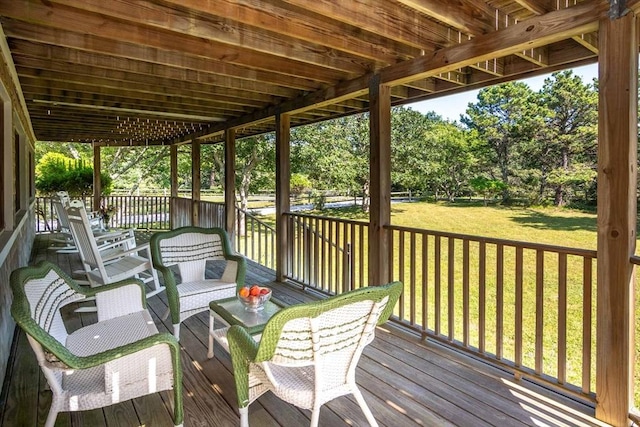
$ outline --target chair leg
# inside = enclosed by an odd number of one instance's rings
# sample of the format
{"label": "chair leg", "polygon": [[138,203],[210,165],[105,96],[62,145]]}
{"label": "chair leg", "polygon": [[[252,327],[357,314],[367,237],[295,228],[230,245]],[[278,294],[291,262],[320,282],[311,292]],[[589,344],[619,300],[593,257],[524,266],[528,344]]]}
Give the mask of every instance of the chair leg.
{"label": "chair leg", "polygon": [[57,405],[56,404],[55,400],[52,404],[51,408],[49,411],[44,427],[54,427],[58,412],[57,410],[54,410],[54,405]]}
{"label": "chair leg", "polygon": [[240,427],[249,427],[248,410],[248,406],[241,408],[239,408],[240,418]]}
{"label": "chair leg", "polygon": [[360,390],[355,386],[352,392],[371,427],[378,427],[378,424],[370,410],[363,397]]}
{"label": "chair leg", "polygon": [[174,324],[173,327],[174,332],[173,334],[178,341],[179,341],[180,329],[180,323],[176,323],[178,324]]}
{"label": "chair leg", "polygon": [[315,403],[313,408],[311,416],[310,427],[317,427],[319,422],[320,406],[315,407]]}
{"label": "chair leg", "polygon": [[214,329],[214,316],[210,315],[209,318],[209,330],[208,345],[208,349],[207,356],[209,359],[213,358],[214,354],[214,340],[212,334],[212,333]]}

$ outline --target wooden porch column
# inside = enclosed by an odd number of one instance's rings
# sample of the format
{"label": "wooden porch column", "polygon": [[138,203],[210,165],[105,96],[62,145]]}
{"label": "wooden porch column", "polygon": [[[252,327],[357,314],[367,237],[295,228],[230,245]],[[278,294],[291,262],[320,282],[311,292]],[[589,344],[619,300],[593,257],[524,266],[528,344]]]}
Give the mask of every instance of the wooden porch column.
{"label": "wooden porch column", "polygon": [[370,111],[370,188],[371,196],[369,234],[369,285],[380,285],[389,281],[389,267],[388,263],[389,241],[388,233],[383,227],[390,224],[390,200],[391,188],[390,179],[391,151],[390,147],[391,139],[391,107],[390,86],[380,84],[380,78],[377,74],[371,79],[369,91]]}
{"label": "wooden porch column", "polygon": [[235,201],[235,159],[236,155],[235,134],[235,129],[227,129],[225,132],[225,183],[224,187],[225,201],[225,228],[233,247],[235,244],[235,224],[236,220]]}
{"label": "wooden porch column", "polygon": [[193,140],[192,143],[191,157],[192,165],[192,225],[197,226],[199,225],[199,208],[201,196],[200,189],[201,191],[201,148],[199,140]]}
{"label": "wooden porch column", "polygon": [[174,144],[170,146],[170,197],[178,197],[178,146]]}
{"label": "wooden porch column", "polygon": [[276,280],[281,282],[285,280],[286,269],[290,262],[290,252],[287,219],[284,214],[290,210],[290,116],[285,114],[277,114],[276,119],[276,199]]}
{"label": "wooden porch column", "polygon": [[170,146],[170,192],[169,215],[169,223],[170,229],[175,228],[175,200],[178,196],[178,147],[175,143]]}
{"label": "wooden porch column", "polygon": [[623,17],[616,19],[602,18],[599,28],[599,102],[598,197],[597,319],[596,392],[597,397],[596,418],[616,426],[629,426],[628,414],[633,401],[634,331],[634,289],[635,281],[634,266],[630,262],[630,256],[634,254],[636,237],[637,92],[638,49],[636,17],[630,12]]}
{"label": "wooden porch column", "polygon": [[93,147],[93,203],[92,210],[95,211],[99,210],[101,205],[101,178],[100,180],[101,172],[101,150],[99,144],[94,144]]}

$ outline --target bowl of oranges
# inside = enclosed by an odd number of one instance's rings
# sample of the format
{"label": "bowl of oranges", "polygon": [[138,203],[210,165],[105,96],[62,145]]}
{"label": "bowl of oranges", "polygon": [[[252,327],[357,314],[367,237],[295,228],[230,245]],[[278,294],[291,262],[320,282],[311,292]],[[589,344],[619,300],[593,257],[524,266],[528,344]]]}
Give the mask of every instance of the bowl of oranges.
{"label": "bowl of oranges", "polygon": [[271,298],[272,292],[270,288],[264,287],[255,284],[251,286],[245,286],[239,289],[238,294],[238,299],[247,311],[256,312],[261,310],[264,308],[264,304]]}

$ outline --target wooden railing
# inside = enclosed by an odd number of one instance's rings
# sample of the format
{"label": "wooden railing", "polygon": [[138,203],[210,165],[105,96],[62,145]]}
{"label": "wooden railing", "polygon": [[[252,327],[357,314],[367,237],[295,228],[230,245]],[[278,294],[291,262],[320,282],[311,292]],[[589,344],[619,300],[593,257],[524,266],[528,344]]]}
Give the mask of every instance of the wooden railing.
{"label": "wooden railing", "polygon": [[[165,196],[106,196],[102,198],[102,206],[112,206],[116,209],[111,219],[111,226],[119,228],[130,228],[156,230],[169,228],[170,198]],[[85,202],[86,207],[90,205]]]}
{"label": "wooden railing", "polygon": [[276,236],[275,229],[248,212],[240,209],[236,209],[235,249],[239,253],[256,262],[271,269],[275,269],[276,265]]}
{"label": "wooden railing", "polygon": [[290,253],[287,259],[285,276],[306,286],[312,287],[329,294],[337,294],[364,286],[368,283],[367,256],[368,251],[366,247],[368,224],[364,222],[336,219],[303,214],[287,213],[290,239]]}
{"label": "wooden railing", "polygon": [[[508,368],[518,377],[525,376],[559,387],[590,401],[594,395],[595,279],[596,251],[439,232],[390,225],[389,280],[403,280],[404,290],[393,320],[419,332],[425,337],[445,342],[450,345]],[[285,277],[328,294],[337,294],[368,285],[368,223],[287,212],[290,241],[289,253],[285,255]],[[111,225],[145,228],[168,228],[168,197],[117,196],[104,201],[119,208]],[[275,268],[275,230],[247,212],[238,211],[234,243],[236,251],[269,268]],[[224,205],[209,202],[199,202],[199,220],[205,226],[224,226]],[[191,224],[193,202],[189,199],[171,198],[171,216],[174,227]],[[38,230],[55,229],[50,200],[40,198],[35,202],[39,215]]]}
{"label": "wooden railing", "polygon": [[[110,227],[125,228],[150,229],[169,229],[169,198],[164,196],[104,196],[102,200],[102,206],[115,207],[109,223]],[[50,197],[37,197],[35,205],[37,219],[36,224],[36,232],[56,231],[58,227],[56,214]],[[91,211],[91,196],[81,198],[87,208]]]}
{"label": "wooden railing", "polygon": [[[527,377],[559,388],[588,401],[594,401],[595,363],[595,251],[431,231],[390,225],[389,280],[401,280],[404,284],[404,290],[393,320],[418,331],[425,337],[438,340],[507,368],[517,377]],[[329,294],[335,294],[367,285],[368,223],[288,213],[291,253],[287,256],[286,277]]]}
{"label": "wooden railing", "polygon": [[[248,258],[271,269],[275,269],[275,229],[257,218],[250,213],[236,208],[236,226],[234,232],[234,249]],[[201,201],[198,203],[199,219],[199,226],[225,228],[225,205],[220,203]],[[173,228],[192,224],[192,218],[193,200],[183,198],[172,198],[172,208],[171,215]]]}

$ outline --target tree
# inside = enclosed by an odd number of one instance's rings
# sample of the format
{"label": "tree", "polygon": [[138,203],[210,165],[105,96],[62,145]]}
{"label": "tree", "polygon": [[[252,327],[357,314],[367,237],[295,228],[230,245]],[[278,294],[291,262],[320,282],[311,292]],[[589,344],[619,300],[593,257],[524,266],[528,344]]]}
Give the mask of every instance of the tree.
{"label": "tree", "polygon": [[469,104],[462,122],[477,133],[480,144],[477,148],[476,154],[483,163],[486,173],[493,179],[497,179],[507,184],[502,193],[503,202],[509,201],[511,194],[511,187],[516,188],[520,183],[517,176],[514,172],[522,166],[522,146],[535,140],[538,134],[544,127],[542,107],[538,101],[535,94],[526,84],[519,82],[511,82],[483,89],[478,94],[478,102],[474,104]]}
{"label": "tree", "polygon": [[596,178],[597,114],[598,96],[592,85],[583,83],[581,77],[573,75],[571,70],[555,73],[545,80],[541,93],[542,101],[550,113],[546,121],[544,139],[540,145],[544,147],[544,151],[537,149],[538,161],[546,175],[548,183],[554,189],[554,204],[558,207],[570,202],[571,198]]}
{"label": "tree", "polygon": [[312,187],[311,181],[309,179],[306,175],[299,173],[292,173],[290,180],[290,191],[295,197],[299,197],[302,193],[311,189]]}
{"label": "tree", "polygon": [[[52,194],[58,191],[66,191],[73,196],[83,196],[93,194],[93,168],[89,166],[82,160],[77,160],[64,156],[63,154],[52,152],[42,156],[36,166],[36,179],[35,183],[37,191],[44,194]],[[101,186],[103,195],[111,192],[112,179],[105,173],[101,173]]]}
{"label": "tree", "polygon": [[304,126],[293,129],[291,134],[292,172],[306,173],[312,182],[314,188],[325,190],[329,189],[348,192],[363,195],[363,210],[368,211],[370,197],[369,188],[370,183],[369,172],[369,129],[368,114],[360,114]]}
{"label": "tree", "polygon": [[[267,188],[274,188],[275,176],[275,135],[271,133],[262,135],[240,139],[236,141],[235,174],[236,196],[238,200],[240,209],[244,210],[248,209],[248,199],[250,194]],[[224,147],[221,143],[211,146],[208,152],[211,157],[208,161],[212,161],[219,177],[224,177]],[[221,185],[225,181],[221,179]]]}

